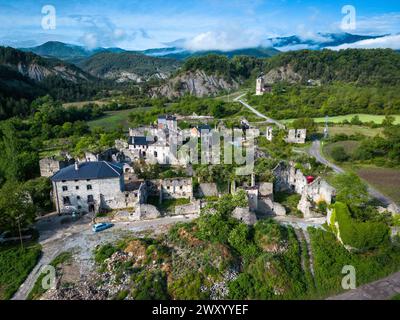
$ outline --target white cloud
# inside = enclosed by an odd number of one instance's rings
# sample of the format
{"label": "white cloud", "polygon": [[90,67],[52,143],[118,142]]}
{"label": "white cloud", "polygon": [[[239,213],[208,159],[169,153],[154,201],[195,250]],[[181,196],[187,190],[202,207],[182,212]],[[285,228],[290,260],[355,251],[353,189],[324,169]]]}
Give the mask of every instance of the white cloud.
{"label": "white cloud", "polygon": [[262,44],[265,37],[265,33],[260,30],[250,30],[246,31],[234,29],[228,29],[230,30],[218,31],[210,31],[198,34],[192,38],[188,39],[184,42],[184,48],[192,51],[215,50],[227,51],[247,48],[260,46]]}
{"label": "white cloud", "polygon": [[370,49],[377,48],[388,48],[396,50],[400,50],[400,34],[396,34],[398,35],[393,35],[382,37],[383,38],[369,39],[360,41],[350,44],[345,44],[338,46],[334,47],[330,47],[327,49],[338,50],[352,48]]}

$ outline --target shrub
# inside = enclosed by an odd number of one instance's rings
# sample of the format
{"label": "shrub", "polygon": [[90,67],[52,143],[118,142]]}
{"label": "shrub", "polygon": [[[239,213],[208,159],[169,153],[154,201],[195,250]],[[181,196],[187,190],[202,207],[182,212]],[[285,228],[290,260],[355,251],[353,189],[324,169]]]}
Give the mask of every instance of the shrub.
{"label": "shrub", "polygon": [[339,225],[339,231],[333,224],[333,228],[336,233],[340,232],[341,239],[345,244],[358,249],[372,249],[388,243],[389,239],[389,229],[387,225],[381,222],[365,221],[367,222],[359,222],[353,219],[346,204],[338,202],[334,207],[334,216]]}
{"label": "shrub", "polygon": [[332,149],[331,154],[332,157],[335,161],[340,162],[344,162],[348,160],[349,160],[350,157],[346,152],[343,146],[336,146]]}

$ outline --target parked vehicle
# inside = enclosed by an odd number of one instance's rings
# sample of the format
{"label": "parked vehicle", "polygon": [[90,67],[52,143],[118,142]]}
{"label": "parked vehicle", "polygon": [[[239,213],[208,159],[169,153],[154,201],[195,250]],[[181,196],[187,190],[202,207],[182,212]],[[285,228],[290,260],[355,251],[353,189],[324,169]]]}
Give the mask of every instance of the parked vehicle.
{"label": "parked vehicle", "polygon": [[93,233],[94,232],[96,233],[99,232],[112,228],[114,225],[110,223],[98,223],[100,224],[96,224],[92,226]]}

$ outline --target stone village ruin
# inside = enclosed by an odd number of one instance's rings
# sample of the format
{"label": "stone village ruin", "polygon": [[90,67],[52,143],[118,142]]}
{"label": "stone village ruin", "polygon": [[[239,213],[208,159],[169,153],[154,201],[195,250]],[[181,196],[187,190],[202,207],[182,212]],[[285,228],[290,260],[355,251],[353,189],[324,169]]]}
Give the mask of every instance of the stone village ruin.
{"label": "stone village ruin", "polygon": [[[52,195],[58,214],[79,213],[98,213],[112,211],[119,211],[118,217],[131,220],[152,219],[163,216],[156,206],[148,203],[149,197],[158,199],[159,203],[171,199],[188,199],[188,204],[176,206],[175,211],[168,214],[199,214],[207,202],[207,197],[217,197],[222,196],[215,183],[199,183],[195,193],[192,177],[187,177],[152,180],[142,180],[138,179],[131,164],[138,160],[164,165],[184,167],[187,165],[178,161],[173,155],[171,140],[179,144],[180,131],[175,116],[159,117],[157,126],[144,128],[130,129],[128,141],[117,141],[114,148],[96,155],[87,153],[80,159],[75,161],[68,155],[64,155],[64,159],[50,158],[40,160],[40,165],[42,176],[50,177],[53,185]],[[279,191],[295,192],[302,196],[298,208],[306,219],[315,217],[319,215],[315,209],[317,204],[323,201],[330,205],[335,195],[335,190],[324,180],[317,178],[311,181],[291,163],[282,162],[273,171],[276,183],[262,182],[256,183],[255,175],[251,173],[251,184],[238,186],[233,181],[229,192],[234,193],[239,190],[244,190],[248,198],[248,207],[235,210],[234,217],[248,224],[254,224],[258,217],[275,216],[286,216],[286,208],[274,200],[274,192]],[[203,126],[190,131],[197,138],[204,133],[209,134],[209,127]],[[151,133],[145,137],[145,132]],[[241,142],[246,144],[246,138]]]}

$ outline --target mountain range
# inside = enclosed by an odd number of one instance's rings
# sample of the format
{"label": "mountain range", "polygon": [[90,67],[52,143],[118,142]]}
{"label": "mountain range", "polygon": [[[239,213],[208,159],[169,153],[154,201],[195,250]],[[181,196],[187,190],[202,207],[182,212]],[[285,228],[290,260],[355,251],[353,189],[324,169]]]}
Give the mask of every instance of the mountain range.
{"label": "mountain range", "polygon": [[164,48],[158,48],[139,51],[129,51],[119,48],[102,48],[88,49],[82,46],[67,44],[55,41],[51,41],[35,47],[25,48],[18,48],[26,52],[31,52],[44,57],[50,57],[55,58],[79,65],[83,60],[100,53],[122,53],[127,52],[144,55],[152,57],[182,60],[195,56],[204,56],[210,54],[218,54],[231,58],[235,56],[244,55],[260,58],[272,57],[282,51],[289,51],[301,49],[311,49],[318,50],[326,48],[355,43],[359,41],[371,39],[376,39],[384,37],[385,35],[370,36],[349,34],[350,33],[318,33],[318,34],[306,37],[299,36],[295,35],[291,36],[270,38],[265,41],[263,46],[226,51],[216,50],[194,51],[188,50],[184,48],[184,41],[177,41],[170,43]]}

